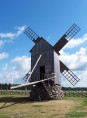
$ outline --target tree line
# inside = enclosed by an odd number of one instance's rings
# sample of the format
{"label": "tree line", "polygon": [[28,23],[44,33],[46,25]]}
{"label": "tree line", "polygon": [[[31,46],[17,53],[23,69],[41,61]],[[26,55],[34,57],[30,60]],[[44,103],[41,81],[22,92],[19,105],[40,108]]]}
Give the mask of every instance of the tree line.
{"label": "tree line", "polygon": [[[62,87],[62,90],[68,91],[73,90],[81,91],[79,90],[83,91],[87,91],[87,87],[74,87],[76,88],[68,87]],[[13,84],[9,83],[8,85],[7,83],[1,84],[0,82],[0,90],[10,90],[11,85],[12,86],[15,86],[19,84]],[[23,87],[19,89],[18,87],[18,90],[23,90],[27,89],[25,88],[30,89],[29,85],[28,87]]]}
{"label": "tree line", "polygon": [[[10,84],[12,83],[6,84],[8,83],[2,84],[0,82],[0,90],[10,90],[11,85],[12,86],[15,86],[19,84]],[[23,88],[18,88],[18,90],[23,90],[31,88],[29,87],[21,87]]]}

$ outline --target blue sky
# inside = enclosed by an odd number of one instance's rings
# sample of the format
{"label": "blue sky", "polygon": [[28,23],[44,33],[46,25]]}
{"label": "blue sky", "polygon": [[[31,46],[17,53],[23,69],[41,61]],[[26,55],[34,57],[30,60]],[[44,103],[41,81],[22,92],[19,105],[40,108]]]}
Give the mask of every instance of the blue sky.
{"label": "blue sky", "polygon": [[[80,80],[82,81],[76,86],[86,86],[86,84],[85,84],[87,81],[85,77],[87,75],[86,73],[87,69],[85,66],[81,66],[87,64],[86,60],[87,48],[87,19],[87,12],[86,14],[87,8],[87,0],[37,0],[0,0],[0,73],[1,71],[0,78],[0,82],[14,82],[20,82],[25,74],[30,68],[30,60],[31,60],[29,51],[32,47],[34,44],[24,33],[25,27],[30,26],[38,35],[43,37],[49,42],[53,45],[57,42],[59,38],[63,35],[72,24],[75,23],[81,28],[80,32],[70,41],[72,43],[67,44],[61,52],[62,56],[60,57],[72,70],[76,71],[77,75],[82,78],[84,75],[84,80]],[[69,82],[68,84],[65,79],[61,81],[65,81],[61,84],[69,86]],[[71,60],[67,61],[67,58],[71,59],[69,58],[71,57],[75,58],[75,60],[73,59],[72,63],[71,65]],[[77,66],[78,59],[80,63]],[[82,75],[79,73],[83,73]],[[80,56],[77,55],[79,54]]]}

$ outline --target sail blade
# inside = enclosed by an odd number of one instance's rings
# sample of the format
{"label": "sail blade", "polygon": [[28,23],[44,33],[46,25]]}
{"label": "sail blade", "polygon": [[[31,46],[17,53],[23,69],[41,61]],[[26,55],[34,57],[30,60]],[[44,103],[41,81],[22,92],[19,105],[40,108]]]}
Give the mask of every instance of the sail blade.
{"label": "sail blade", "polygon": [[80,28],[75,24],[73,24],[67,31],[59,40],[53,47],[54,50],[58,53],[70,40],[79,32]]}
{"label": "sail blade", "polygon": [[13,86],[9,89],[14,89],[23,87],[27,86],[34,85],[38,83],[39,83],[49,80],[54,79],[56,76],[55,75],[51,77],[43,80],[33,82],[29,82],[15,86]]}
{"label": "sail blade", "polygon": [[37,39],[38,40],[41,38],[29,27],[28,26],[24,32],[34,43],[37,43]]}
{"label": "sail blade", "polygon": [[64,65],[62,61],[60,61],[60,70],[62,75],[74,86],[75,86],[80,79],[68,68],[65,64]]}
{"label": "sail blade", "polygon": [[35,69],[42,56],[41,53],[37,60],[29,76],[27,79],[27,83],[31,77],[31,76]]}

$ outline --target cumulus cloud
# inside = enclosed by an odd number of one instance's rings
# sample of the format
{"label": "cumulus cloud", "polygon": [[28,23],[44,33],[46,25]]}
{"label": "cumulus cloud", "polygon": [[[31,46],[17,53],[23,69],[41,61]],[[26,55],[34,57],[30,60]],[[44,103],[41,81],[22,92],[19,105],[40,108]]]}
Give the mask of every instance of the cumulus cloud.
{"label": "cumulus cloud", "polygon": [[14,28],[18,31],[15,33],[10,32],[4,33],[0,33],[0,39],[1,37],[0,42],[0,47],[6,43],[12,42],[14,38],[15,38],[21,35],[24,30],[25,30],[25,26],[19,26],[21,27],[16,27]]}
{"label": "cumulus cloud", "polygon": [[18,36],[24,31],[25,27],[26,26],[22,26],[14,28],[18,30],[16,33],[9,32],[7,33],[0,33],[0,38],[12,38],[10,39],[17,37]]}
{"label": "cumulus cloud", "polygon": [[[64,48],[60,51],[61,55],[60,56],[60,60],[70,69],[80,78],[80,80],[76,85],[76,86],[81,87],[87,87],[87,77],[86,79],[87,75],[87,47],[82,47],[82,45],[87,43],[87,34],[84,35],[80,38],[78,38],[70,40],[70,42],[68,42]],[[73,86],[62,76],[61,75],[62,85],[65,86]],[[75,52],[72,51],[72,53],[68,50],[65,49],[71,49],[69,48],[76,50],[76,51],[77,52],[73,51]],[[78,45],[80,47],[78,51],[75,49],[77,49]]]}
{"label": "cumulus cloud", "polygon": [[25,26],[20,26],[22,27],[16,27],[17,31],[18,30],[16,34],[15,35],[16,37],[20,35],[25,29]]}
{"label": "cumulus cloud", "polygon": [[14,71],[12,70],[8,71],[4,71],[3,73],[0,73],[0,82],[3,83],[13,83],[17,82],[17,81],[20,77],[20,81],[22,81],[21,77],[23,76],[21,73],[15,70]]}
{"label": "cumulus cloud", "polygon": [[29,69],[31,60],[32,59],[26,56],[21,56],[23,57],[17,57],[12,60],[11,63],[16,64],[17,67],[21,69],[25,70]]}
{"label": "cumulus cloud", "polygon": [[86,41],[87,43],[87,34],[85,34],[80,38],[75,38],[74,40],[74,38],[69,41],[64,48],[65,49],[69,48],[73,48],[80,45],[85,43]]}
{"label": "cumulus cloud", "polygon": [[15,37],[15,33],[10,32],[8,33],[0,33],[0,38],[14,38]]}
{"label": "cumulus cloud", "polygon": [[87,46],[86,48],[82,47],[81,47],[79,51],[73,54],[69,54],[64,52],[64,51],[61,52],[60,59],[65,63],[72,69],[75,70],[79,70],[77,69],[82,70],[82,69],[86,70],[87,68]]}
{"label": "cumulus cloud", "polygon": [[0,60],[7,58],[8,58],[9,54],[5,52],[1,53],[0,54]]}
{"label": "cumulus cloud", "polygon": [[[60,60],[62,60],[63,63],[70,69],[81,79],[79,83],[78,81],[78,84],[75,86],[83,86],[81,87],[86,86],[87,86],[86,82],[87,84],[87,77],[86,79],[87,75],[87,46],[86,48],[82,47],[81,47],[79,51],[73,54],[69,54],[65,52],[64,51],[64,50],[61,51]],[[62,82],[62,84],[65,86],[70,86],[69,82],[65,79],[63,77]]]}
{"label": "cumulus cloud", "polygon": [[5,64],[1,71],[2,71],[0,74],[0,82],[5,83],[20,83],[24,82],[23,79],[23,78],[28,71],[30,70],[31,62],[31,58],[26,56],[22,56],[20,57],[16,57],[8,63]]}
{"label": "cumulus cloud", "polygon": [[12,42],[12,39],[8,40],[4,39],[6,40],[2,40],[1,38],[0,43],[0,47],[2,47],[5,43],[9,43]]}

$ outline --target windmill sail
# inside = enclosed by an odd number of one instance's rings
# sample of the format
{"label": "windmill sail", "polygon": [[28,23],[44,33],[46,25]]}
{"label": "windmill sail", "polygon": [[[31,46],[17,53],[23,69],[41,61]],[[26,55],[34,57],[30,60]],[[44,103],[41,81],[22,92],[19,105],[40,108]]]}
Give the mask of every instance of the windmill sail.
{"label": "windmill sail", "polygon": [[26,75],[24,76],[23,80],[25,80],[25,82],[29,82],[29,78],[30,79],[32,74],[36,67],[42,56],[41,54],[40,54],[32,70],[30,69]]}
{"label": "windmill sail", "polygon": [[42,56],[43,55],[40,55],[35,64],[28,78],[27,79],[27,83],[31,77],[32,74],[36,67]]}
{"label": "windmill sail", "polygon": [[36,41],[40,39],[40,38],[30,27],[27,27],[27,28],[24,32],[34,43],[38,42]]}
{"label": "windmill sail", "polygon": [[27,86],[34,85],[38,83],[44,82],[55,78],[57,76],[53,75],[52,77],[42,80],[33,82],[29,82],[15,86],[12,86],[11,89],[14,89],[23,87]]}
{"label": "windmill sail", "polygon": [[67,66],[64,65],[66,64],[62,64],[64,63],[60,61],[60,70],[62,75],[63,75],[74,87],[76,83],[80,80]]}
{"label": "windmill sail", "polygon": [[76,24],[73,24],[68,30],[59,40],[53,47],[54,50],[58,53],[67,43],[68,42],[77,34],[80,29]]}
{"label": "windmill sail", "polygon": [[58,53],[65,45],[66,43],[67,45],[68,40],[64,37],[66,37],[65,33],[55,45],[54,45],[53,49]]}

